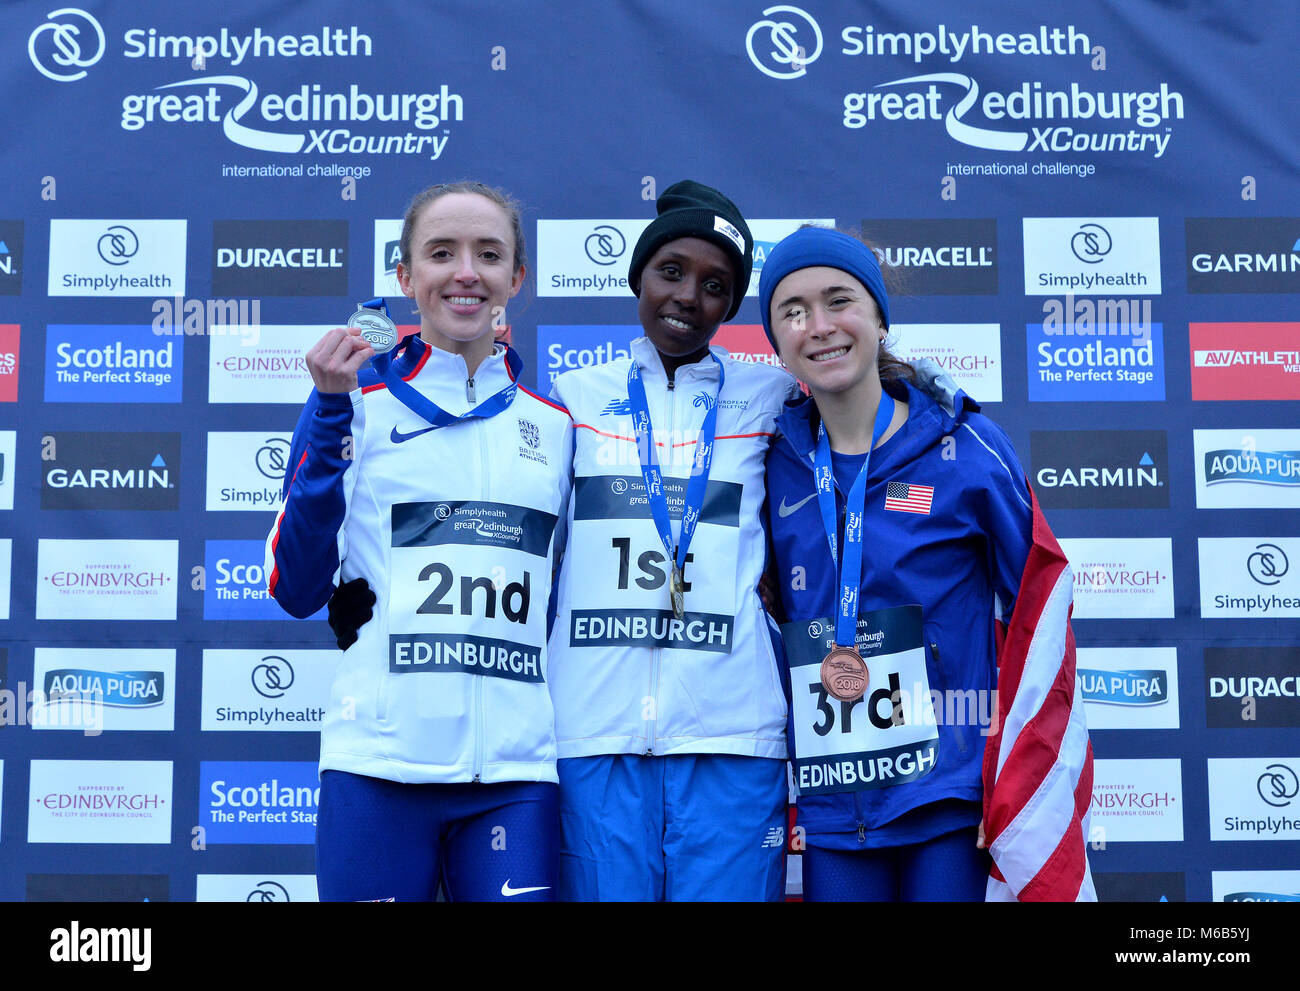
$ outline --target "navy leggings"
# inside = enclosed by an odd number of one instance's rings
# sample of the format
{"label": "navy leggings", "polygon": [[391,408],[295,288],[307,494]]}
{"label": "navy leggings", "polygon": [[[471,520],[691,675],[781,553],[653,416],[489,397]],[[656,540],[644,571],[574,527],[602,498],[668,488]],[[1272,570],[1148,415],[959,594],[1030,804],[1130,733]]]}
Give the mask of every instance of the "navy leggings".
{"label": "navy leggings", "polygon": [[808,847],[803,853],[803,888],[805,901],[867,901],[878,902],[983,901],[990,867],[988,851],[975,848],[977,829],[963,828],[918,844],[851,851],[831,850]]}
{"label": "navy leggings", "polygon": [[558,881],[558,786],[553,783],[513,782],[490,784],[405,784],[328,769],[322,774],[316,849],[318,893],[321,901],[433,901],[441,883],[450,901],[552,901]]}

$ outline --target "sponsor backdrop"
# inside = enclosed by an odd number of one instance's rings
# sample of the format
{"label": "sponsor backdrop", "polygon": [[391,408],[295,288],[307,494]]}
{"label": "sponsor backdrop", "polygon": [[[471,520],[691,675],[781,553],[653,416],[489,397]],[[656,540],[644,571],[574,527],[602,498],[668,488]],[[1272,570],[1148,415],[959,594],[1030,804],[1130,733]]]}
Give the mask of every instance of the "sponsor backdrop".
{"label": "sponsor backdrop", "polygon": [[[431,182],[471,177],[508,188],[523,202],[531,277],[506,317],[529,383],[546,390],[557,373],[621,356],[639,331],[625,273],[658,191],[686,176],[722,187],[752,220],[757,271],[778,239],[808,219],[867,231],[898,275],[893,344],[904,356],[935,358],[1008,432],[1075,567],[1079,675],[1098,759],[1092,859],[1102,897],[1133,900],[1297,900],[1300,839],[1300,540],[1300,324],[1294,322],[1300,279],[1300,130],[1294,88],[1295,4],[1271,0],[1220,19],[1154,0],[1103,5],[997,0],[989,4],[735,0],[719,5],[349,2],[183,6],[157,1],[65,7],[22,0],[0,8],[5,128],[0,213],[0,899],[311,900],[318,736],[336,652],[323,618],[293,622],[265,597],[261,552],[298,411],[310,388],[303,351],[370,295],[388,296],[399,325],[416,321],[394,278],[399,219],[411,194]],[[716,340],[746,360],[772,362],[751,289],[735,321]]]}

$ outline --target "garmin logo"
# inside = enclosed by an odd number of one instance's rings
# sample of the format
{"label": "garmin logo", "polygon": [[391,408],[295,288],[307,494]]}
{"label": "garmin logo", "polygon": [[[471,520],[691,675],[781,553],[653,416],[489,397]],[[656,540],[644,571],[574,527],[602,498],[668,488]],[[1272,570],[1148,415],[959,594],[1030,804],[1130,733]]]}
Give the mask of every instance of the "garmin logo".
{"label": "garmin logo", "polygon": [[1300,291],[1300,219],[1280,217],[1264,218],[1239,218],[1186,218],[1185,223],[1187,254],[1187,288],[1191,293],[1261,293],[1292,294]]}
{"label": "garmin logo", "polygon": [[42,509],[125,510],[174,510],[179,508],[180,435],[176,433],[67,432],[47,435],[42,453],[49,463],[44,472],[41,501]]}
{"label": "garmin logo", "polygon": [[173,487],[168,470],[160,457],[156,456],[153,466],[147,469],[92,469],[88,471],[77,469],[70,472],[66,469],[54,468],[46,474],[46,484],[53,488],[147,489]]}
{"label": "garmin logo", "polygon": [[1059,473],[1051,467],[1040,469],[1035,478],[1041,487],[1125,487],[1160,486],[1164,484],[1156,468],[1143,466],[1151,463],[1149,455],[1144,455],[1144,463],[1138,467],[1118,468],[1114,469],[1090,467],[1080,468],[1077,473],[1068,468]]}
{"label": "garmin logo", "polygon": [[1163,431],[1030,431],[1034,485],[1045,508],[1169,508],[1169,495],[1166,484],[1167,464],[1167,434]]}
{"label": "garmin logo", "polygon": [[1233,255],[1221,254],[1217,255],[1197,254],[1192,256],[1192,270],[1199,273],[1217,272],[1246,273],[1289,273],[1300,272],[1300,253],[1293,251],[1268,254],[1237,253]]}

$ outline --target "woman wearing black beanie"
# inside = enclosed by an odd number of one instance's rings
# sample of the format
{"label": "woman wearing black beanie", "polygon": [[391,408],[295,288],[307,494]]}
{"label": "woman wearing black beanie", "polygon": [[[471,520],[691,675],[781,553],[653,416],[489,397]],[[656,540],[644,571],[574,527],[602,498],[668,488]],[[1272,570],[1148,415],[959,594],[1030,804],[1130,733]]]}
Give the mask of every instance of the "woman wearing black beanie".
{"label": "woman wearing black beanie", "polygon": [[575,900],[777,900],[784,889],[784,832],[787,792],[784,694],[769,621],[756,589],[765,561],[763,461],[783,401],[799,394],[793,378],[774,366],[740,362],[708,344],[723,321],[733,318],[750,285],[753,239],[739,209],[716,189],[688,180],[672,186],[657,199],[658,217],[646,228],[632,255],[629,276],[645,336],[631,343],[631,357],[565,373],[554,382],[553,397],[569,409],[575,423],[574,490],[568,513],[568,543],[558,582],[558,612],[549,643],[561,790],[561,898]]}

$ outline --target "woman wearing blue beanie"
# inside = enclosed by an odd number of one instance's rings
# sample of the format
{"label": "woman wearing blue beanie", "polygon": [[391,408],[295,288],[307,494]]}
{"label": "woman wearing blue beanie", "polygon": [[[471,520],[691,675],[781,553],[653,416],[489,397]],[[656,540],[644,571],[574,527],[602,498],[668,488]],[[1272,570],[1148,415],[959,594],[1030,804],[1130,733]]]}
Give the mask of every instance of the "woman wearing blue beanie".
{"label": "woman wearing blue beanie", "polygon": [[763,327],[786,366],[810,389],[810,397],[786,406],[767,460],[768,515],[785,622],[781,626],[789,674],[791,743],[800,825],[806,834],[803,873],[805,900],[1093,900],[1085,847],[1093,762],[1074,675],[1074,642],[1069,626],[1072,578],[1006,435],[953,382],[918,371],[888,353],[889,301],[877,259],[860,240],[833,230],[806,226],[779,243],[764,263],[759,290]]}

